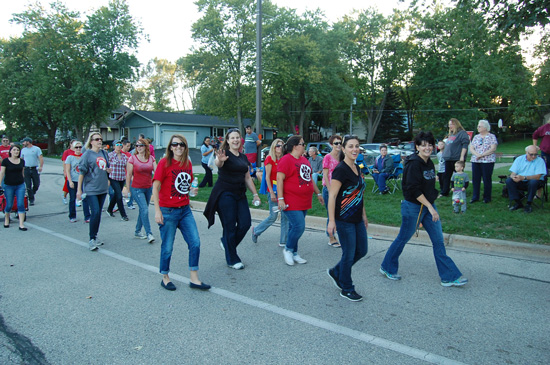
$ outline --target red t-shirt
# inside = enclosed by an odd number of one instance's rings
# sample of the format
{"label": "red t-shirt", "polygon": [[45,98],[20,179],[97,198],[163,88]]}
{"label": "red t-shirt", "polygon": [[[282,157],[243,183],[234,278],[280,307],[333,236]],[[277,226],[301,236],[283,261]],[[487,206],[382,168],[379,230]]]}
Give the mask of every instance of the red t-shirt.
{"label": "red t-shirt", "polygon": [[129,152],[121,151],[121,153],[125,155],[129,158],[133,155]]}
{"label": "red t-shirt", "polygon": [[151,156],[149,156],[149,160],[147,162],[143,162],[138,159],[136,155],[131,155],[128,161],[128,163],[133,165],[133,177],[131,186],[134,188],[146,189],[152,186],[152,175],[154,158]]}
{"label": "red t-shirt", "polygon": [[311,176],[312,170],[309,162],[305,157],[301,156],[297,159],[289,153],[281,158],[279,162],[278,161],[277,171],[285,174],[285,179],[283,185],[283,191],[285,202],[288,206],[287,210],[304,210],[311,209],[312,205],[312,195],[314,188]]}
{"label": "red t-shirt", "polygon": [[0,156],[2,159],[6,159],[9,158],[9,151],[11,147],[12,146],[4,146],[0,145]]}
{"label": "red t-shirt", "polygon": [[63,152],[61,160],[64,162],[68,156],[73,155],[75,155],[75,153],[72,149],[68,149]]}
{"label": "red t-shirt", "polygon": [[275,161],[268,155],[264,163],[265,166],[270,165],[271,165],[271,171],[270,178],[272,185],[276,185],[277,173],[277,166],[279,161]]}
{"label": "red t-shirt", "polygon": [[172,160],[172,164],[168,167],[166,158],[162,158],[159,163],[155,172],[154,180],[158,180],[161,184],[159,195],[159,205],[162,207],[181,207],[189,204],[189,192],[193,178],[192,166],[189,160],[185,166],[180,166],[179,162],[175,160]]}

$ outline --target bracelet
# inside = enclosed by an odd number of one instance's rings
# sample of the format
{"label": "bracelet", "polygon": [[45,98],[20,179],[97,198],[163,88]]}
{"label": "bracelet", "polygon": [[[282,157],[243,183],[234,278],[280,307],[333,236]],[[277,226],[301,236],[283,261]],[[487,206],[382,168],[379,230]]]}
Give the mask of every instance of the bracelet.
{"label": "bracelet", "polygon": [[318,193],[320,194],[317,194],[317,196],[322,196],[322,193]]}
{"label": "bracelet", "polygon": [[253,196],[258,196],[258,194],[253,194]]}
{"label": "bracelet", "polygon": [[278,200],[284,200],[284,197],[280,197],[282,198],[278,198]]}

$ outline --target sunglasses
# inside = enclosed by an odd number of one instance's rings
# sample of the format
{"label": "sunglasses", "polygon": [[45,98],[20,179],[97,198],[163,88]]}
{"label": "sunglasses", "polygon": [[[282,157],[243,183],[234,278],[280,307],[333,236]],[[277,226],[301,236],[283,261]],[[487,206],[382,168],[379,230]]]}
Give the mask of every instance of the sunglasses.
{"label": "sunglasses", "polygon": [[229,129],[227,133],[230,134],[228,133],[239,132],[240,134],[240,130],[237,128],[232,128],[230,129]]}
{"label": "sunglasses", "polygon": [[335,146],[340,145],[343,143],[341,142],[333,142],[333,145],[337,145]]}
{"label": "sunglasses", "polygon": [[115,144],[115,146],[124,146],[121,144],[117,144],[119,143]]}
{"label": "sunglasses", "polygon": [[77,146],[73,148],[79,149],[82,149],[82,146]]}
{"label": "sunglasses", "polygon": [[146,145],[140,144],[136,144],[136,147],[143,147]]}
{"label": "sunglasses", "polygon": [[305,143],[298,143],[298,145],[303,146],[305,146]]}
{"label": "sunglasses", "polygon": [[93,138],[92,141],[103,141],[103,139],[101,138]]}
{"label": "sunglasses", "polygon": [[171,145],[172,147],[176,147],[179,146],[183,148],[187,147],[186,146],[186,144],[182,142],[172,142]]}
{"label": "sunglasses", "polygon": [[280,148],[283,146],[281,145],[276,145],[275,148]]}

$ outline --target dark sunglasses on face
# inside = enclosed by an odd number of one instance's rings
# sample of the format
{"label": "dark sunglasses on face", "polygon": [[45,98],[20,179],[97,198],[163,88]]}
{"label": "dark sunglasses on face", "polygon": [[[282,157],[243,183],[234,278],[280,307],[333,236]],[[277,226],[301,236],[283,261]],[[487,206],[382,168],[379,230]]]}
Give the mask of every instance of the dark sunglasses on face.
{"label": "dark sunglasses on face", "polygon": [[186,146],[186,144],[182,142],[172,142],[171,145],[172,147],[176,147],[179,146],[185,148]]}
{"label": "dark sunglasses on face", "polygon": [[276,145],[275,148],[280,148],[283,146],[281,145]]}
{"label": "dark sunglasses on face", "polygon": [[136,147],[143,147],[146,145],[141,144],[137,144]]}
{"label": "dark sunglasses on face", "polygon": [[101,138],[93,138],[92,141],[103,141],[103,139]]}
{"label": "dark sunglasses on face", "polygon": [[78,149],[82,149],[82,146],[77,146],[74,148]]}
{"label": "dark sunglasses on face", "polygon": [[341,142],[333,142],[333,145],[340,145],[343,143]]}

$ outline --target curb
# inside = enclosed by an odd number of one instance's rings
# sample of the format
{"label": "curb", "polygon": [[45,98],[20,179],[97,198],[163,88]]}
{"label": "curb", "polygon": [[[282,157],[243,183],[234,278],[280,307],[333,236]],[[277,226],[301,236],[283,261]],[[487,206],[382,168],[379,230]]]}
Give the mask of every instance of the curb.
{"label": "curb", "polygon": [[[444,241],[446,247],[459,249],[473,252],[508,256],[529,259],[537,261],[550,262],[550,247],[543,245],[501,240],[444,233]],[[368,235],[378,240],[388,241],[391,244],[399,232],[399,227],[394,227],[375,224],[369,224],[368,229]],[[312,229],[323,231],[326,226],[326,217],[306,216],[306,227]],[[420,244],[432,246],[429,237],[426,231],[420,229],[418,237],[413,237],[410,242]],[[253,220],[264,220],[269,214],[268,210],[250,209]],[[206,206],[206,202],[191,201],[190,205],[193,210],[202,212]]]}

